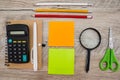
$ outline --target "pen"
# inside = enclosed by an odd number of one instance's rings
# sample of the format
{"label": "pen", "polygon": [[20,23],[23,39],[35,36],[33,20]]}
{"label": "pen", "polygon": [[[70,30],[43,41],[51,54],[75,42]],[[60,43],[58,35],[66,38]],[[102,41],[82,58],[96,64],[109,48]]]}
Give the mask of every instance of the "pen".
{"label": "pen", "polygon": [[62,3],[55,2],[51,3],[37,3],[34,5],[39,6],[46,6],[44,5],[48,6],[52,6],[54,5],[59,6],[57,5],[62,6],[60,5],[65,6],[92,6],[94,4],[88,3]]}
{"label": "pen", "polygon": [[60,14],[36,14],[31,16],[34,16],[32,17],[39,18],[75,18],[88,19],[92,19],[92,16],[90,15],[72,15]]}
{"label": "pen", "polygon": [[33,67],[34,71],[37,71],[38,69],[38,63],[37,50],[37,26],[36,22],[34,22],[33,27]]}

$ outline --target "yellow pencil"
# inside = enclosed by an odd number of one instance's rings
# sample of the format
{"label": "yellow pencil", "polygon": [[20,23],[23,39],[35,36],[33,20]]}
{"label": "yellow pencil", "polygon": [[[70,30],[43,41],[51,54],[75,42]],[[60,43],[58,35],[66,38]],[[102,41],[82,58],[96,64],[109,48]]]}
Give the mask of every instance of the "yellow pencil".
{"label": "yellow pencil", "polygon": [[47,9],[37,8],[33,10],[36,12],[62,12],[75,13],[89,13],[89,11],[84,9],[85,10],[75,9]]}
{"label": "yellow pencil", "polygon": [[61,12],[74,13],[90,13],[91,11],[84,9],[67,9],[55,8],[57,9],[53,8],[35,8],[37,9],[29,8],[1,8],[0,11],[29,11],[42,12]]}

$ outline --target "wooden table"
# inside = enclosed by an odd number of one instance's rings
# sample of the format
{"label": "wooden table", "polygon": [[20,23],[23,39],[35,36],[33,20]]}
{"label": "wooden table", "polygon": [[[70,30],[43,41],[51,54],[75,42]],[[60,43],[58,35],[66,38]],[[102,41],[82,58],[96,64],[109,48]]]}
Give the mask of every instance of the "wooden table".
{"label": "wooden table", "polygon": [[[48,75],[47,72],[48,47],[47,46],[43,48],[43,66],[41,70],[37,72],[24,70],[6,69],[8,68],[4,66],[5,45],[4,40],[5,42],[5,22],[8,20],[22,20],[35,19],[30,16],[35,13],[32,11],[0,11],[0,80],[120,80],[120,71],[116,72],[111,72],[110,70],[106,71],[101,71],[99,68],[99,63],[104,54],[107,47],[108,41],[108,31],[109,27],[112,27],[113,31],[114,47],[116,56],[120,62],[120,0],[75,0],[78,2],[89,2],[94,4],[94,6],[92,7],[86,8],[93,11],[94,12],[89,15],[93,15],[94,18],[92,19],[42,19],[41,17],[41,20],[43,20],[43,43],[47,42],[48,34],[48,22],[51,20],[74,20],[75,22],[75,72],[74,76]],[[91,64],[89,73],[86,73],[85,70],[86,50],[79,44],[79,40],[78,39],[79,35],[83,29],[87,28],[88,27],[92,27],[98,29],[102,36],[102,42],[99,47],[91,52]],[[46,0],[0,0],[0,9],[3,8],[35,8],[35,6],[33,6],[34,3],[42,1],[48,1]],[[80,9],[82,7],[76,6],[66,6],[72,8]],[[62,0],[62,2],[73,2],[73,0]],[[54,1],[61,1],[59,0],[48,0],[49,2]],[[40,6],[46,8],[50,6]]]}

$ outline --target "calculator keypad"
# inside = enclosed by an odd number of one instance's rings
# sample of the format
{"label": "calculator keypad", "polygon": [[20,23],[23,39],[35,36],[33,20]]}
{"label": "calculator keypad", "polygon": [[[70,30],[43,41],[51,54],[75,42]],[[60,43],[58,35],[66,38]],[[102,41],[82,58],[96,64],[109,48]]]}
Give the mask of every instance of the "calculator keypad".
{"label": "calculator keypad", "polygon": [[16,40],[8,39],[8,61],[12,63],[24,63],[28,61],[28,52],[27,48],[28,44],[27,46],[27,41],[25,40]]}

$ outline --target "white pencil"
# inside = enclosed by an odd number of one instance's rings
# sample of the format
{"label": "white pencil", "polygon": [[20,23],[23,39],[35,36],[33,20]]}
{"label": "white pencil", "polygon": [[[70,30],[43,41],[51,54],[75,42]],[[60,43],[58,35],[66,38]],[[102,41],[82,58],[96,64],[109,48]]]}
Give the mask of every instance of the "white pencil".
{"label": "white pencil", "polygon": [[61,5],[64,6],[92,6],[94,4],[88,3],[64,3],[55,2],[51,3],[37,3],[34,5],[39,6],[46,6],[44,5],[49,6],[57,5],[56,6],[58,5],[61,6]]}
{"label": "white pencil", "polygon": [[38,56],[37,51],[37,26],[36,22],[34,22],[33,27],[33,67],[34,71],[37,71],[38,69],[38,59],[37,54]]}

